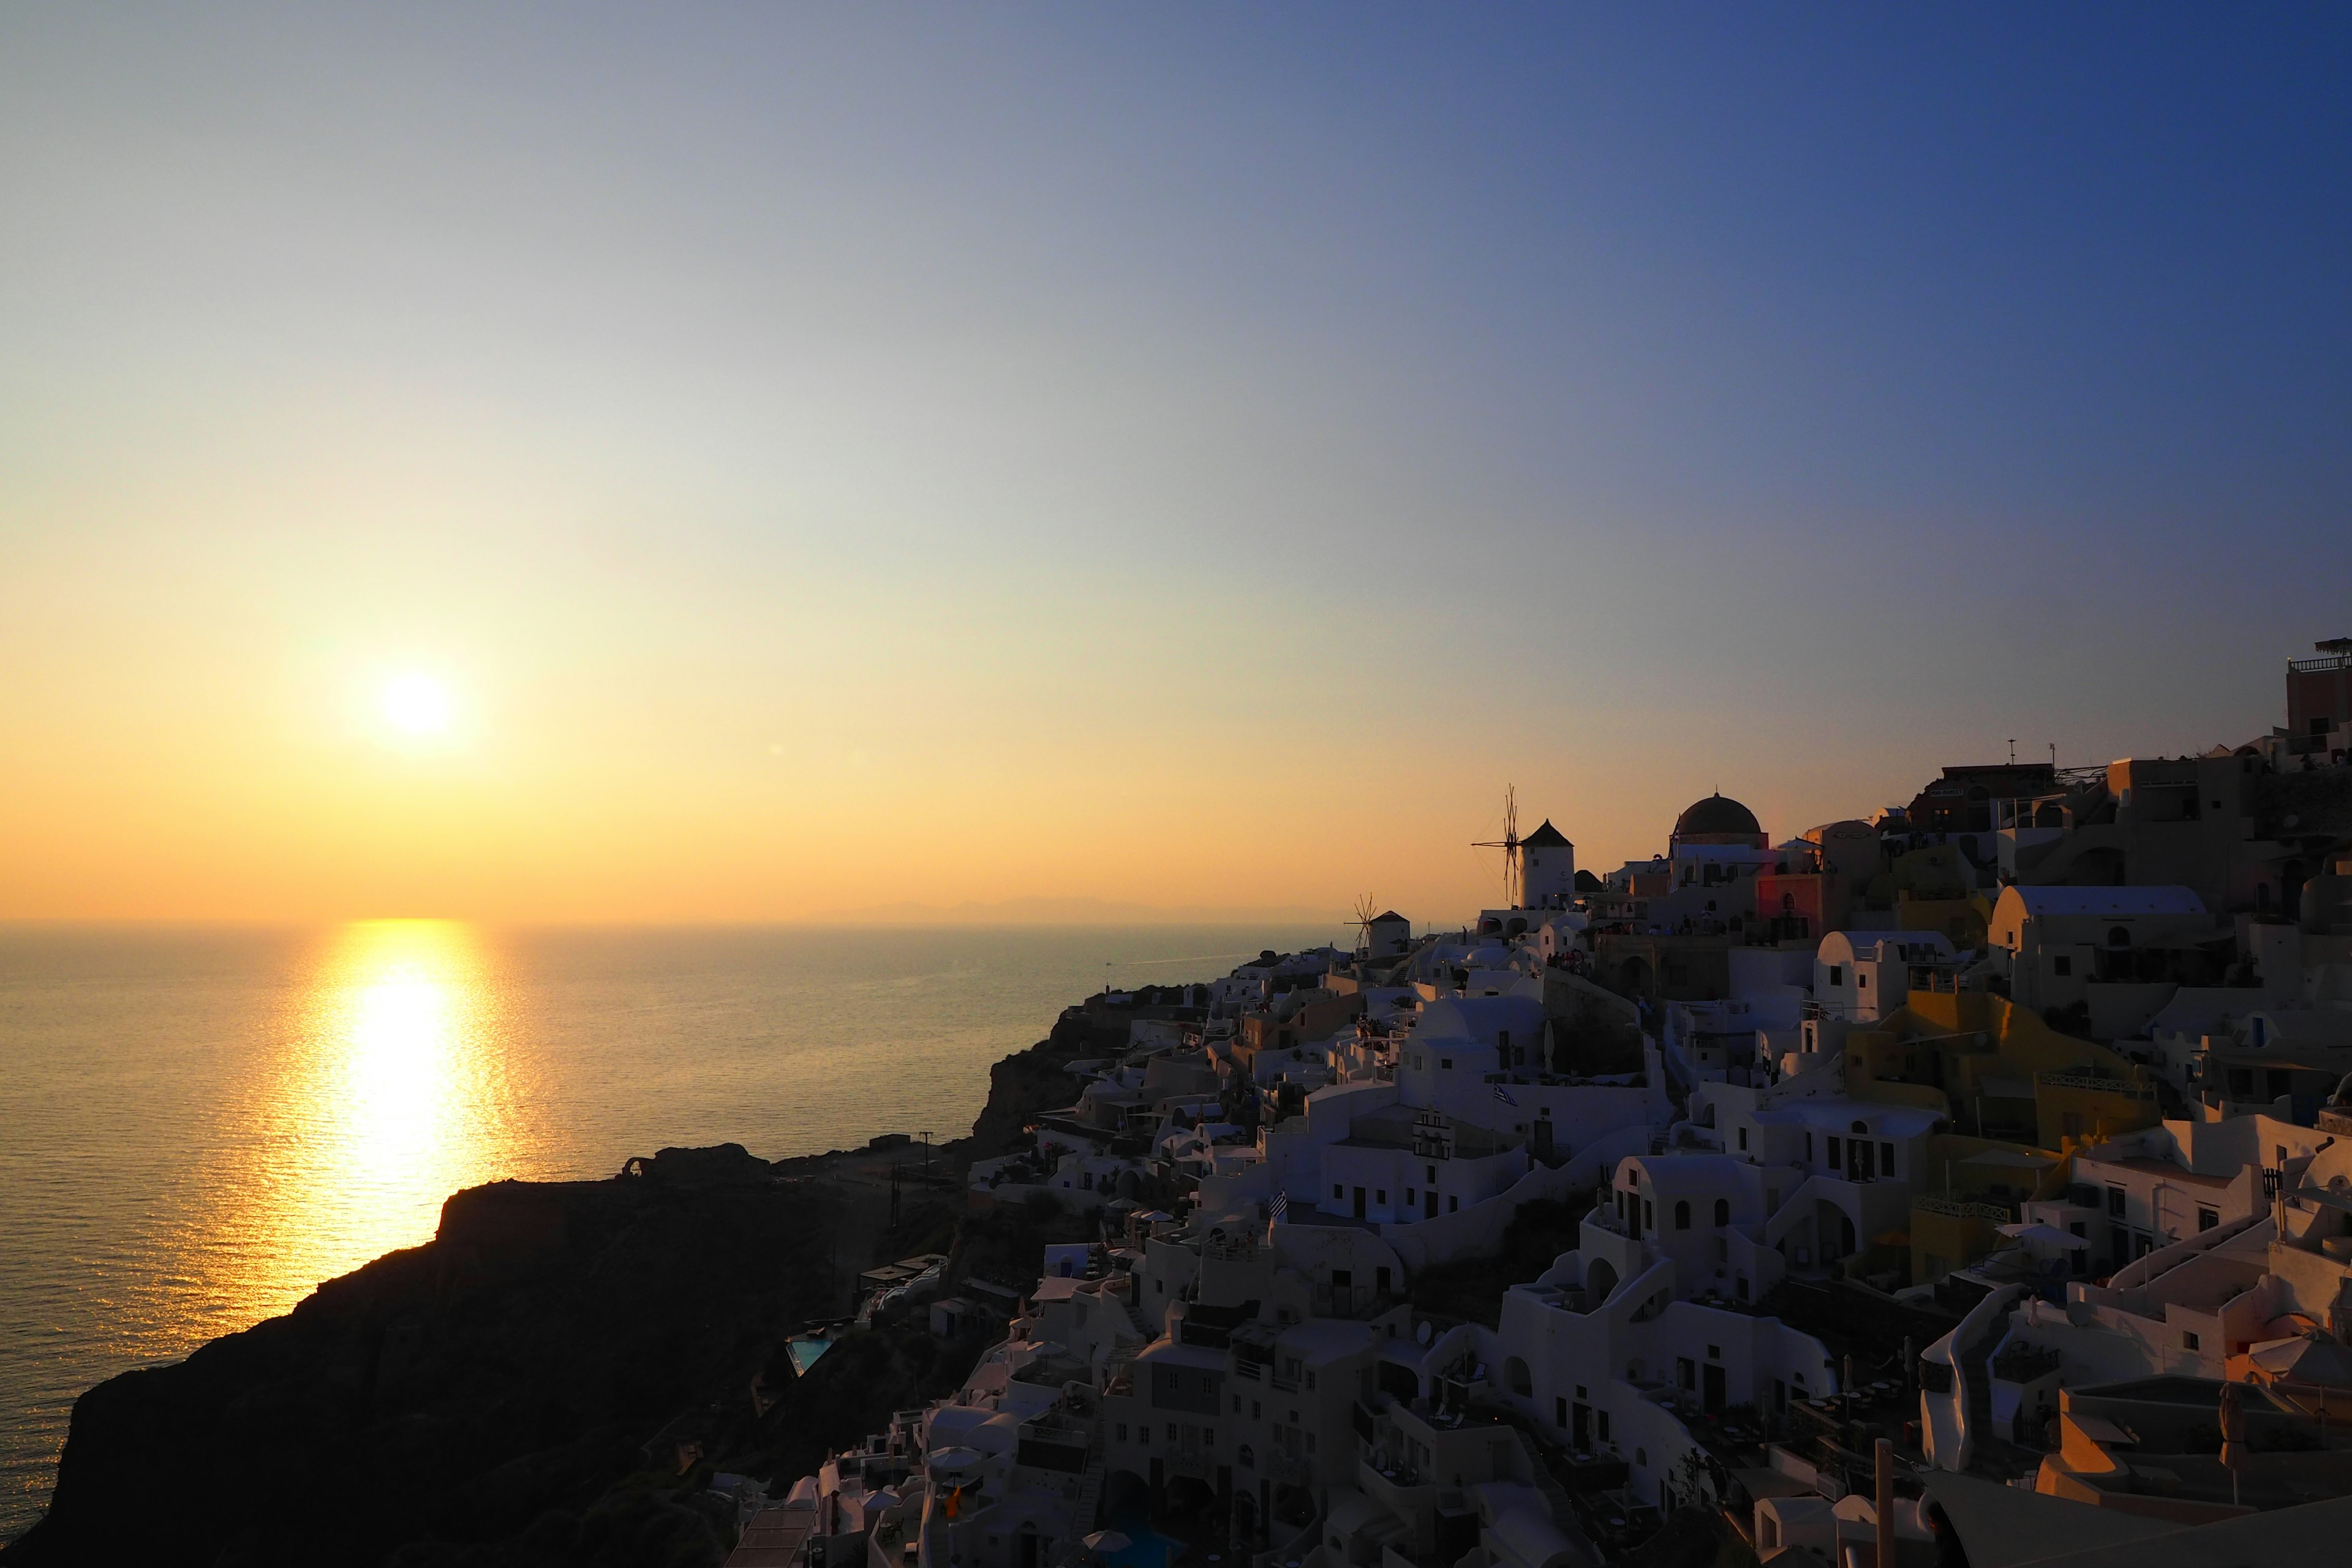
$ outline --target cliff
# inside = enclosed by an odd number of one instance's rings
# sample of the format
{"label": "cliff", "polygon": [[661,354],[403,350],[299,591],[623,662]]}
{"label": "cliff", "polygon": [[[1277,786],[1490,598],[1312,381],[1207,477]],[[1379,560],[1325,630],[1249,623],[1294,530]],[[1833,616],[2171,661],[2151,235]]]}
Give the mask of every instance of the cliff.
{"label": "cliff", "polygon": [[232,1563],[385,1562],[404,1543],[512,1544],[516,1549],[452,1561],[708,1562],[725,1525],[629,1478],[660,1479],[642,1446],[680,1410],[760,1362],[778,1325],[830,1309],[837,1300],[829,1266],[838,1208],[820,1184],[759,1179],[669,1180],[656,1173],[577,1184],[497,1184],[449,1198],[435,1240],[324,1284],[289,1314],[205,1345],[182,1363],[116,1376],[77,1402],[48,1515],[2,1554],[7,1565],[176,1561]]}
{"label": "cliff", "polygon": [[[666,1150],[605,1182],[493,1184],[451,1196],[433,1240],[326,1283],[289,1314],[207,1344],[181,1363],[113,1377],[77,1401],[48,1514],[0,1555],[5,1568],[121,1562],[442,1565],[719,1564],[733,1538],[733,1518],[705,1488],[713,1465],[788,1481],[899,1407],[953,1389],[988,1336],[937,1342],[915,1325],[844,1339],[806,1379],[793,1380],[782,1344],[793,1327],[842,1312],[856,1272],[882,1258],[951,1245],[960,1258],[1021,1254],[1034,1274],[1039,1247],[1062,1228],[1049,1215],[996,1215],[965,1226],[955,1184],[916,1201],[895,1231],[884,1227],[871,1156],[836,1155],[769,1164],[731,1144],[717,1150]],[[1067,1061],[1119,1048],[1125,1028],[1071,1011],[1045,1041],[995,1064],[989,1100],[970,1136],[940,1152],[950,1171],[1014,1146],[1037,1112],[1067,1103],[1076,1089]],[[751,1395],[755,1377],[780,1398],[761,1412]]]}

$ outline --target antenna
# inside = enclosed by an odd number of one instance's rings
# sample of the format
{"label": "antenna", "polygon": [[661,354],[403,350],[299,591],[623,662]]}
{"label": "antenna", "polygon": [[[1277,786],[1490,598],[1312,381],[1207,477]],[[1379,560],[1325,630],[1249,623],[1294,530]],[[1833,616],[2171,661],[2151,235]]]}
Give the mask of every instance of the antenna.
{"label": "antenna", "polygon": [[1496,847],[1504,849],[1503,879],[1505,908],[1518,909],[1520,901],[1521,842],[1517,831],[1515,786],[1507,786],[1505,804],[1505,826],[1503,838],[1494,841],[1475,841],[1473,847]]}
{"label": "antenna", "polygon": [[2013,766],[2016,760],[2016,741],[2013,737],[2009,739],[2009,762]]}

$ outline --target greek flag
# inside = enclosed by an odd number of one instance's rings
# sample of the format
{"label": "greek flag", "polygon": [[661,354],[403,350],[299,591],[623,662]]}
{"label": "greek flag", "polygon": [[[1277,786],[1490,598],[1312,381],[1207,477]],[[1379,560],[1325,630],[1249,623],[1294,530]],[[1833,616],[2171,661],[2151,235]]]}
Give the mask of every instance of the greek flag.
{"label": "greek flag", "polygon": [[1493,1086],[1493,1091],[1496,1099],[1507,1106],[1517,1108],[1517,1101],[1507,1090],[1504,1087],[1499,1084]]}
{"label": "greek flag", "polygon": [[1284,1221],[1288,1203],[1286,1191],[1278,1191],[1273,1198],[1269,1206],[1269,1218],[1274,1221]]}

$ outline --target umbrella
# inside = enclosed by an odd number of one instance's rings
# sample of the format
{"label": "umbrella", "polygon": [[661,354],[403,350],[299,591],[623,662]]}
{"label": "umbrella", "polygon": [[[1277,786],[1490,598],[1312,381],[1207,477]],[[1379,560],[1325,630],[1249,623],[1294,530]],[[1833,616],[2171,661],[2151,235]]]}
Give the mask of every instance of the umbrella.
{"label": "umbrella", "polygon": [[1132,1543],[1128,1536],[1115,1530],[1106,1529],[1083,1537],[1085,1546],[1098,1553],[1108,1555],[1127,1550]]}
{"label": "umbrella", "polygon": [[952,1447],[935,1451],[929,1456],[929,1468],[935,1473],[961,1471],[976,1468],[982,1460],[982,1456],[973,1448],[962,1447]]}

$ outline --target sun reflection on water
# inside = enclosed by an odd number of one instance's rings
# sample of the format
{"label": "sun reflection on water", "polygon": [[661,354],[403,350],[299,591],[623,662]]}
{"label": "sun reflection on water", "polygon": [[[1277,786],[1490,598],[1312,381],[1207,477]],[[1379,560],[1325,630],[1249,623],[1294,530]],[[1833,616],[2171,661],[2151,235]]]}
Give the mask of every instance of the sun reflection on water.
{"label": "sun reflection on water", "polygon": [[513,1096],[496,1026],[496,992],[484,946],[470,927],[447,921],[386,921],[356,923],[344,929],[322,960],[302,1004],[297,1038],[272,1096],[270,1147],[256,1221],[275,1276],[264,1289],[281,1310],[317,1285],[391,1250],[431,1238],[444,1198],[460,1188],[520,1172],[509,1137]]}

